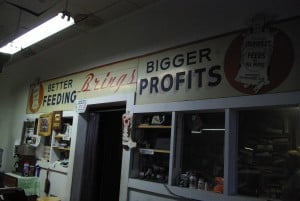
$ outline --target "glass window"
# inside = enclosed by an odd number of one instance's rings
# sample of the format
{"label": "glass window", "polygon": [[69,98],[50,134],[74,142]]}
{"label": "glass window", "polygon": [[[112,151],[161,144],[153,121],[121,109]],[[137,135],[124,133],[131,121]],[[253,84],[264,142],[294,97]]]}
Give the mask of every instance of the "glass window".
{"label": "glass window", "polygon": [[244,195],[259,197],[274,198],[285,200],[300,200],[300,150],[299,115],[299,107],[283,107],[274,109],[260,109],[243,111],[239,111],[238,137],[238,193]]}
{"label": "glass window", "polygon": [[223,112],[199,113],[187,113],[183,114],[183,118],[182,147],[181,171],[176,182],[178,186],[208,190],[220,193],[223,193],[224,156],[224,134],[225,116]]}

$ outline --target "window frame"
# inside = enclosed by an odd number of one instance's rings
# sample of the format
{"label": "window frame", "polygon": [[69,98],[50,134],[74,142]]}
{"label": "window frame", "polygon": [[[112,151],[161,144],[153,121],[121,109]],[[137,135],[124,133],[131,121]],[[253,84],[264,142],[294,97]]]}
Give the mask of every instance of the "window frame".
{"label": "window frame", "polygon": [[[143,182],[139,182],[129,179],[129,187],[132,188],[160,194],[167,196],[174,196],[174,194],[194,199],[209,200],[218,198],[221,196],[223,200],[245,200],[245,196],[239,195],[237,193],[237,151],[238,147],[237,143],[238,125],[238,111],[245,109],[254,109],[266,107],[299,106],[300,104],[300,91],[295,92],[279,93],[256,95],[249,95],[234,97],[213,99],[209,99],[193,101],[176,102],[166,103],[156,103],[144,105],[134,105],[133,109],[133,113],[171,112],[177,117],[172,119],[176,125],[172,127],[172,134],[174,139],[171,142],[171,148],[177,146],[179,138],[176,134],[181,124],[177,122],[180,118],[182,112],[191,112],[196,111],[203,112],[221,110],[225,110],[225,128],[224,151],[224,192],[222,195],[215,193],[200,191],[202,192],[194,192],[189,189],[184,189],[173,185],[173,182],[168,182],[169,190],[164,190],[157,185],[153,185],[153,187],[145,187],[148,185],[143,185]],[[175,150],[171,156],[171,164],[176,163],[176,158],[178,154]],[[257,200],[257,198],[247,197],[247,200]],[[174,173],[171,178],[174,179]],[[168,191],[171,190],[172,194]]]}

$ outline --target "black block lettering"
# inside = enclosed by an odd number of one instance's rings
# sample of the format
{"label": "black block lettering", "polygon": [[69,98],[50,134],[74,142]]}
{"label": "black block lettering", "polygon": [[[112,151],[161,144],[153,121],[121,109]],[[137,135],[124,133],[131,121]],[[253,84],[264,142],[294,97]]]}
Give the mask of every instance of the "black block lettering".
{"label": "black block lettering", "polygon": [[146,72],[149,73],[153,72],[154,68],[154,62],[152,61],[148,62],[147,63],[147,68]]}
{"label": "black block lettering", "polygon": [[222,68],[220,67],[222,66],[216,65],[214,66],[213,66],[210,68],[208,73],[211,78],[215,78],[215,81],[210,81],[208,82],[208,86],[218,86],[216,85],[220,84],[222,78],[219,72],[215,72],[218,71]]}
{"label": "black block lettering", "polygon": [[185,79],[184,78],[185,72],[179,72],[177,73],[176,74],[176,90],[179,90],[180,83],[184,83]]}
{"label": "black block lettering", "polygon": [[206,48],[204,49],[200,49],[199,52],[199,63],[203,62],[202,61],[202,58],[206,58],[207,61],[211,61],[210,55],[211,51],[211,49],[210,48]]}
{"label": "black block lettering", "polygon": [[173,66],[176,67],[180,67],[184,64],[184,60],[183,56],[184,58],[183,54],[180,54],[176,55],[173,59]]}
{"label": "black block lettering", "polygon": [[196,69],[195,72],[196,73],[198,74],[198,87],[201,88],[202,86],[202,76],[204,71],[205,73],[206,69],[204,68],[199,68],[201,69]]}
{"label": "black block lettering", "polygon": [[141,95],[143,90],[147,88],[148,84],[148,80],[145,78],[146,79],[141,79],[140,82],[140,86],[139,89],[140,87],[139,94]]}
{"label": "black block lettering", "polygon": [[173,86],[173,76],[171,74],[167,74],[163,76],[161,80],[161,89],[165,92],[170,91],[170,90]]}
{"label": "black block lettering", "polygon": [[191,51],[193,52],[188,52],[187,55],[187,65],[197,64],[196,63],[196,51]]}
{"label": "black block lettering", "polygon": [[165,70],[169,68],[170,66],[170,61],[169,57],[165,57],[167,58],[163,58],[160,63],[160,68],[163,70]]}
{"label": "black block lettering", "polygon": [[159,78],[157,77],[151,77],[150,82],[150,92],[151,94],[154,90],[157,94],[158,92],[158,86]]}

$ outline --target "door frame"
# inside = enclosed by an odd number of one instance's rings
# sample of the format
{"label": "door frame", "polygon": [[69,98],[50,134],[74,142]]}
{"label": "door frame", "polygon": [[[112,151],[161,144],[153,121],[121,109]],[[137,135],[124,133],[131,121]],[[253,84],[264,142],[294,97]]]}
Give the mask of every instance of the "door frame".
{"label": "door frame", "polygon": [[[80,114],[76,113],[74,120],[77,121],[76,134],[72,139],[72,143],[74,144],[74,149],[70,152],[69,167],[68,178],[69,176],[68,183],[70,195],[68,200],[76,201],[80,201],[80,194],[81,184],[81,178],[83,177],[82,172],[83,164],[79,162],[75,164],[75,156],[77,161],[83,161],[83,156],[85,144],[85,137],[87,130],[87,123],[88,125],[87,116],[88,112],[80,113]],[[98,97],[90,99],[86,99],[87,108],[93,107],[102,108],[112,107],[118,105],[124,105],[126,112],[133,112],[134,101],[135,93],[131,93],[129,94],[116,95],[112,96]],[[129,170],[130,166],[130,151],[123,150],[122,154],[121,171],[120,185],[119,194],[119,201],[127,201],[128,187]],[[122,136],[120,133],[120,137]]]}

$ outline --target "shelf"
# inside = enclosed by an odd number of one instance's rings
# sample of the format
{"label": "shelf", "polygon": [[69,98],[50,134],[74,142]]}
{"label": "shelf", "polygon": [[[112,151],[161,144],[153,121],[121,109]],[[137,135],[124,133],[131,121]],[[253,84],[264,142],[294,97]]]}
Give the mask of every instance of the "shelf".
{"label": "shelf", "polygon": [[53,149],[55,149],[63,151],[70,151],[70,147],[63,147],[53,146]]}
{"label": "shelf", "polygon": [[57,161],[61,161],[67,159],[69,159],[70,149],[71,144],[72,126],[72,121],[73,121],[72,117],[66,117],[68,118],[63,117],[62,120],[62,128],[59,130],[54,130],[54,132],[52,134],[52,140],[51,144],[52,144],[51,148],[50,159],[50,163],[56,163]]}
{"label": "shelf", "polygon": [[68,173],[68,167],[56,166],[58,167],[51,167],[50,166],[49,171],[54,172],[61,174],[67,175]]}
{"label": "shelf", "polygon": [[[172,128],[171,124],[173,115],[167,112],[163,112],[161,113],[141,113],[133,115],[133,127],[132,134],[133,138],[137,141],[138,146],[133,152],[132,168],[131,175],[132,177],[157,183],[169,183],[169,175],[171,152],[170,145]],[[164,122],[161,124],[152,124],[152,120],[154,117],[158,119],[157,122]]]}
{"label": "shelf", "polygon": [[59,134],[55,135],[56,140],[57,139],[61,139],[64,138],[65,135],[63,134]]}
{"label": "shelf", "polygon": [[156,129],[154,128],[165,129],[170,129],[171,127],[171,125],[153,125],[145,124],[141,124],[137,127],[140,128],[147,128],[152,129],[150,128]]}
{"label": "shelf", "polygon": [[155,149],[149,149],[143,148],[139,148],[139,152],[142,154],[149,155],[153,155],[155,153],[162,153],[169,154],[170,152],[169,150]]}

